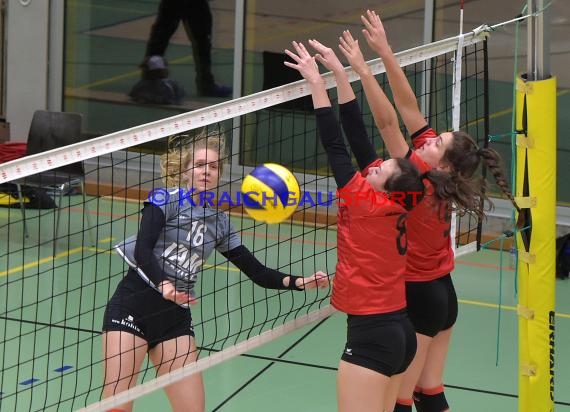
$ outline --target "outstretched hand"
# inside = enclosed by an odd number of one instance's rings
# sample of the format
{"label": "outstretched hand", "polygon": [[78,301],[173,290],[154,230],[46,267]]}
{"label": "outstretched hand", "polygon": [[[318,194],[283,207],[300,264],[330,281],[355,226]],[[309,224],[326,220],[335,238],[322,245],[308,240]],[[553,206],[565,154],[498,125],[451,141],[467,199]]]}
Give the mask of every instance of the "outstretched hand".
{"label": "outstretched hand", "polygon": [[389,46],[385,30],[379,16],[373,11],[367,10],[366,14],[361,16],[361,20],[365,27],[362,31],[365,38],[368,44],[377,54],[381,55],[385,51],[389,50]]}
{"label": "outstretched hand", "polygon": [[363,56],[361,51],[357,40],[353,38],[349,30],[345,30],[342,35],[339,39],[340,43],[339,47],[341,51],[347,59],[356,73],[357,73],[361,76],[366,73],[371,71],[366,63]]}
{"label": "outstretched hand", "polygon": [[321,43],[315,39],[309,39],[309,45],[318,53],[313,57],[326,68],[336,74],[344,72],[344,67],[336,55],[332,48],[326,46]]}
{"label": "outstretched hand", "polygon": [[296,285],[305,289],[324,288],[329,287],[330,283],[328,274],[321,271],[319,271],[314,274],[308,277],[302,278],[297,279],[298,283],[300,283]]}
{"label": "outstretched hand", "polygon": [[285,61],[284,64],[288,67],[298,70],[303,77],[310,83],[318,83],[322,81],[317,64],[314,57],[312,57],[302,43],[293,41],[292,44],[295,50],[295,53],[287,49],[284,52],[296,63]]}

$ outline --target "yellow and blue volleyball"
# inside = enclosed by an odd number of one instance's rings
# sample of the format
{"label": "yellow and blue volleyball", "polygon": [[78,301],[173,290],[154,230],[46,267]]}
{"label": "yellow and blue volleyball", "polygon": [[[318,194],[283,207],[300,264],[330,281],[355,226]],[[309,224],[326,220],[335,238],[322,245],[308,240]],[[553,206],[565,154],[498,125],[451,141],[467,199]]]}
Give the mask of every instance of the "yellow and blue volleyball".
{"label": "yellow and blue volleyball", "polygon": [[286,168],[278,164],[270,163],[266,163],[257,167],[248,175],[243,180],[241,189],[243,206],[249,216],[256,220],[268,223],[279,223],[289,218],[297,208],[301,196],[298,181],[292,172]]}

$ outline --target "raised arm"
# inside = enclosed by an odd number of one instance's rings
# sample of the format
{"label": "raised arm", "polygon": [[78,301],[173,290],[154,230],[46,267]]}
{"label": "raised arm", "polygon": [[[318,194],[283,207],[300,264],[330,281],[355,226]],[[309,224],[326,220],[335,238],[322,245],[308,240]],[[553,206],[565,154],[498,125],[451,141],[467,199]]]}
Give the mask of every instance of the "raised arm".
{"label": "raised arm", "polygon": [[325,68],[329,70],[334,74],[337,85],[338,99],[338,104],[343,104],[356,99],[356,97],[348,79],[348,76],[342,64],[332,49],[324,45],[315,39],[309,39],[309,45],[317,52],[315,55],[315,60],[322,64]]}
{"label": "raised arm", "polygon": [[295,63],[285,61],[284,64],[289,67],[298,70],[302,76],[306,79],[310,86],[314,109],[318,109],[326,107],[331,107],[331,103],[326,90],[324,82],[320,74],[314,57],[310,56],[310,55],[303,44],[293,41],[292,44],[295,50],[295,52],[286,49],[285,52]]}
{"label": "raised arm", "polygon": [[338,98],[340,113],[341,123],[350,146],[354,154],[360,169],[363,170],[378,158],[368,136],[361,114],[360,108],[344,67],[332,49],[313,39],[309,41],[309,45],[316,50],[315,59],[334,74],[337,85]]}
{"label": "raised arm", "polygon": [[341,51],[349,61],[352,67],[359,76],[368,102],[372,111],[373,117],[385,144],[392,158],[405,157],[409,150],[409,147],[399,128],[398,118],[395,110],[391,103],[376,80],[364,59],[358,44],[358,41],[353,38],[350,32],[346,30],[340,40],[340,46]]}
{"label": "raised arm", "polygon": [[314,56],[312,58],[302,43],[292,42],[296,54],[286,49],[285,52],[295,63],[285,61],[284,64],[289,67],[298,70],[303,77],[308,81],[311,92],[317,120],[317,126],[322,143],[327,155],[337,186],[340,188],[344,187],[352,178],[356,172],[352,164],[350,156],[347,150],[342,137],[339,125],[331,106],[330,100],[327,93],[324,82],[320,74]]}
{"label": "raised arm", "polygon": [[389,83],[393,93],[396,107],[409,133],[412,134],[424,127],[426,124],[424,114],[420,111],[416,97],[403,70],[399,65],[388,42],[384,28],[380,18],[374,11],[368,10],[361,18],[365,27],[362,31],[365,38],[369,46],[381,57],[385,67]]}

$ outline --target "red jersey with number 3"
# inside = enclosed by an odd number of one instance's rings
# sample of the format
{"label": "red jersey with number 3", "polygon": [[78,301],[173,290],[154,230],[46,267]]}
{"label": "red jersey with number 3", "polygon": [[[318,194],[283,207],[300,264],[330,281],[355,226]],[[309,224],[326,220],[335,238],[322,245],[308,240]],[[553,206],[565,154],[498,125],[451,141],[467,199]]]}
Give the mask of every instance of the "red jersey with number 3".
{"label": "red jersey with number 3", "polygon": [[[362,315],[388,313],[402,309],[406,307],[404,274],[406,262],[405,254],[407,246],[405,219],[407,215],[403,207],[387,198],[385,192],[376,192],[361,172],[355,174],[349,183],[338,191],[339,201],[337,231],[337,251],[338,259],[331,300],[332,305],[337,309],[348,314]],[[382,161],[372,163],[378,165]]]}
{"label": "red jersey with number 3", "polygon": [[[428,181],[424,180],[427,185],[425,198],[408,213],[407,225],[408,245],[406,273],[406,281],[430,281],[449,274],[454,268],[454,255],[451,245],[450,231],[451,215],[447,204],[437,204],[433,197],[433,188]],[[428,138],[435,138],[439,135],[432,129],[428,127],[418,135],[413,137],[412,141],[415,149],[421,148]],[[413,150],[409,160],[418,167],[421,173],[425,173],[433,168],[419,157]]]}

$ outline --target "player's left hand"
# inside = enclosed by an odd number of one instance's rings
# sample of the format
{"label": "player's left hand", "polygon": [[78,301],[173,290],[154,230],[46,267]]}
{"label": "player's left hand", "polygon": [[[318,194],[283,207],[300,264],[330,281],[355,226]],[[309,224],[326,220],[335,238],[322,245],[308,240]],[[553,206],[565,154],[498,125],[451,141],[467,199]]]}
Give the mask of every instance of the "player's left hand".
{"label": "player's left hand", "polygon": [[319,271],[314,274],[308,277],[296,279],[296,286],[302,288],[306,289],[321,288],[325,288],[329,287],[330,283],[328,274],[321,271]]}

